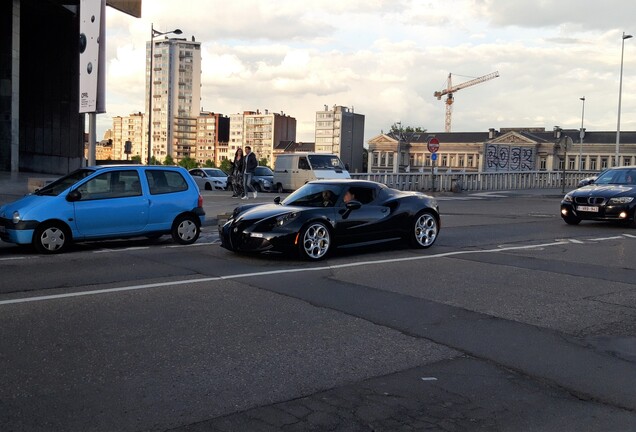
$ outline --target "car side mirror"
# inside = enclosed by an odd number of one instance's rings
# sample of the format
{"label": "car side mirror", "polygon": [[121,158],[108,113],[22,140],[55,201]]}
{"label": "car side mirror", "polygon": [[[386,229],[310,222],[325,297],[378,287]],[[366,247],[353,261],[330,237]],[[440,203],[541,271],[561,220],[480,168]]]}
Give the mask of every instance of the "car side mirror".
{"label": "car side mirror", "polygon": [[69,192],[66,197],[66,200],[70,202],[75,202],[80,200],[82,196],[80,192],[76,189]]}
{"label": "car side mirror", "polygon": [[361,202],[354,200],[347,202],[345,207],[349,210],[351,211],[360,209],[362,205]]}
{"label": "car side mirror", "polygon": [[278,205],[280,204],[281,200],[280,196],[276,196],[274,199],[274,203]]}

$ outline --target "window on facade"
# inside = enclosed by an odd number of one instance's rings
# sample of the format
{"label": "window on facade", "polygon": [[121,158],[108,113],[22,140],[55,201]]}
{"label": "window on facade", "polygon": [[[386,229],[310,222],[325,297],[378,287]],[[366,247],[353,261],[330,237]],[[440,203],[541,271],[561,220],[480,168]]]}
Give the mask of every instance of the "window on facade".
{"label": "window on facade", "polygon": [[387,156],[387,164],[389,167],[393,166],[394,162],[394,154],[392,153],[388,153]]}
{"label": "window on facade", "polygon": [[539,163],[539,169],[542,170],[546,170],[547,168],[547,161],[546,157],[541,157]]}
{"label": "window on facade", "polygon": [[605,169],[608,168],[608,158],[606,157],[601,157],[601,169]]}
{"label": "window on facade", "polygon": [[631,157],[626,156],[625,158],[624,156],[623,162],[623,166],[630,166],[631,164]]}
{"label": "window on facade", "polygon": [[596,158],[592,158],[590,159],[589,168],[591,170],[596,170],[596,167],[597,163]]}
{"label": "window on facade", "polygon": [[568,168],[569,170],[573,170],[576,169],[576,158],[572,158],[572,157],[568,159]]}
{"label": "window on facade", "polygon": [[559,167],[558,169],[562,171],[563,169],[564,171],[565,163],[565,162],[563,158],[560,158],[559,161]]}
{"label": "window on facade", "polygon": [[441,166],[447,166],[448,162],[448,157],[449,156],[446,155],[442,156],[441,161]]}
{"label": "window on facade", "polygon": [[473,167],[473,159],[474,159],[472,155],[468,155],[467,159],[468,165],[469,167]]}
{"label": "window on facade", "polygon": [[425,160],[425,166],[431,166],[431,159],[430,155],[426,155]]}
{"label": "window on facade", "polygon": [[464,163],[464,157],[465,156],[461,155],[459,156],[458,157],[458,165],[459,167],[463,167],[465,166]]}
{"label": "window on facade", "polygon": [[373,152],[373,160],[372,165],[374,166],[378,166],[379,157],[377,152]]}

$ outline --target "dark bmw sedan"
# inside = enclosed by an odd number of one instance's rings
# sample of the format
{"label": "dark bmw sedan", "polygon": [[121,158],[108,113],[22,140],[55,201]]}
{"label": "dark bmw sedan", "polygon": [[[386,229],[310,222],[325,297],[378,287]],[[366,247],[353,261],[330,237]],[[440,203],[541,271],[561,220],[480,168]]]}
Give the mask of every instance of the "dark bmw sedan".
{"label": "dark bmw sedan", "polygon": [[561,215],[565,222],[572,225],[576,225],[582,220],[610,221],[628,223],[636,227],[636,166],[610,168],[605,171],[591,184],[572,191],[565,195],[561,203]]}

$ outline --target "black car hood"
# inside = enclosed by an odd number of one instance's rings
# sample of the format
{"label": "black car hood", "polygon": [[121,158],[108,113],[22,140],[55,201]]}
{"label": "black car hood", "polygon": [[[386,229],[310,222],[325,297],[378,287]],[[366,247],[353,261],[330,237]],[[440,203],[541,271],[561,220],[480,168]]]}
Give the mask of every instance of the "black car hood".
{"label": "black car hood", "polygon": [[307,208],[280,205],[274,204],[263,204],[252,207],[239,214],[239,215],[236,219],[237,221],[250,220],[260,220],[285,214],[296,211],[301,211]]}
{"label": "black car hood", "polygon": [[609,198],[624,195],[632,195],[636,194],[636,186],[620,185],[596,185],[588,185],[574,191],[570,192],[570,196],[581,197],[586,197],[591,196]]}

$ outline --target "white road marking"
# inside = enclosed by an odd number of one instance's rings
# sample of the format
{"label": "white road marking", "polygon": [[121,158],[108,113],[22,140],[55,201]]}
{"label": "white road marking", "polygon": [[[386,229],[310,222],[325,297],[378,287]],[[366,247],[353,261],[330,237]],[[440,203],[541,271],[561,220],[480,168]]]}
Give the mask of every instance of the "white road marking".
{"label": "white road marking", "polygon": [[611,236],[613,237],[609,237],[595,238],[589,239],[589,241],[602,241],[620,239],[624,237],[622,236]]}
{"label": "white road marking", "polygon": [[20,260],[21,260],[29,258],[25,256],[19,256],[17,257],[8,257],[0,258],[0,261]]}
{"label": "white road marking", "polygon": [[573,239],[569,239],[569,242],[577,244],[583,244],[586,242],[579,240]]}
{"label": "white road marking", "polygon": [[0,306],[3,305],[32,302],[77,297],[110,293],[183,285],[225,280],[239,279],[253,277],[261,277],[271,275],[296,273],[300,272],[333,270],[342,268],[363,266],[430,259],[478,253],[489,253],[516,250],[532,249],[558,245],[568,244],[567,240],[549,243],[532,245],[505,247],[495,249],[485,250],[456,251],[430,255],[422,255],[407,257],[357,262],[309,268],[305,267],[292,269],[285,269],[211,277],[144,284],[97,290],[51,295],[20,298],[0,301]]}

